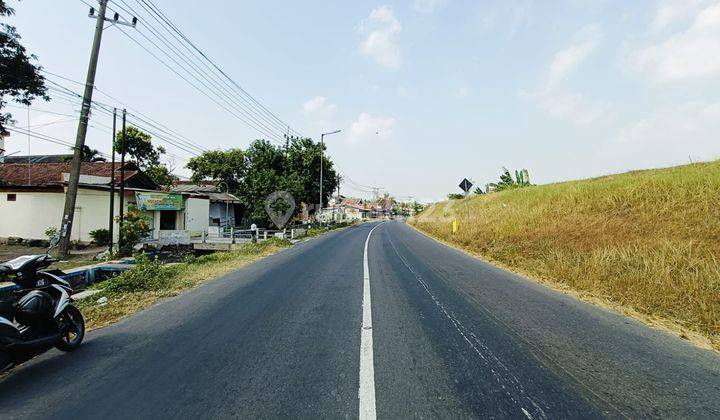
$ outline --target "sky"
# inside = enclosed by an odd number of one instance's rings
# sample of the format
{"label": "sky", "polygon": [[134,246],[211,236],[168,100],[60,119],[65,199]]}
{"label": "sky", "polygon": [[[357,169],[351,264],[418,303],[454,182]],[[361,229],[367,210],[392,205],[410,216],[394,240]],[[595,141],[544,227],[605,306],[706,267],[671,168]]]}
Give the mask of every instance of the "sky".
{"label": "sky", "polygon": [[[319,140],[320,133],[341,129],[341,133],[326,137],[328,152],[346,179],[341,188],[342,195],[368,196],[367,186],[375,186],[399,198],[429,202],[442,199],[466,177],[479,185],[497,180],[501,168],[528,169],[532,182],[541,184],[720,158],[720,0],[524,0],[472,1],[448,0],[280,2],[153,0],[166,16],[235,81],[299,133]],[[104,30],[96,87],[198,143],[205,149],[244,147],[261,135],[189,85],[136,44],[116,26]],[[17,15],[5,21],[16,26],[26,47],[46,70],[78,82],[85,79],[94,26],[82,0],[9,0]],[[78,106],[58,98],[48,103],[38,101],[30,108],[31,129],[73,142],[77,120],[41,111],[77,114]],[[109,153],[111,117],[94,114],[86,144]],[[170,163],[181,176],[190,174],[183,167],[192,154],[166,144]],[[31,138],[29,151],[34,154],[68,152],[66,147]],[[7,151],[27,154],[28,140],[15,134],[7,139]],[[156,22],[142,18],[137,29],[121,28],[135,39]],[[11,109],[19,126],[28,125],[25,109]],[[139,0],[124,0],[125,7],[141,10]],[[81,86],[52,77],[79,92]],[[95,99],[114,105],[114,101],[96,93]],[[122,0],[110,0],[110,8],[120,9]]]}

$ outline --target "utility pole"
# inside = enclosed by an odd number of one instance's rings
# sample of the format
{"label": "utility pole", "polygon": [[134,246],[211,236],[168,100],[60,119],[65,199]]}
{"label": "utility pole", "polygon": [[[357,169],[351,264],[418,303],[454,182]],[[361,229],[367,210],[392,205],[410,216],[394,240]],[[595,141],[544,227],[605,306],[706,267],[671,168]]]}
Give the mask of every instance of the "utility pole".
{"label": "utility pole", "polygon": [[59,255],[64,258],[68,253],[80,176],[82,153],[87,132],[88,120],[92,99],[95,77],[105,18],[106,9],[108,0],[100,0],[100,4],[86,80],[80,118],[77,131],[69,181],[66,194],[63,217],[60,232]]}
{"label": "utility pole", "polygon": [[114,146],[116,129],[117,109],[113,107],[113,122],[111,146],[111,170],[110,193],[109,228],[108,226],[110,240],[108,250],[110,254],[112,254],[114,233],[114,207],[115,185],[115,148]]}
{"label": "utility pole", "polygon": [[120,155],[121,153],[119,199],[119,226],[118,249],[121,249],[123,242],[123,236],[124,206],[125,180],[125,167],[126,139],[126,110],[123,109],[122,121],[121,146]]}
{"label": "utility pole", "polygon": [[99,7],[97,16],[95,16],[95,9],[91,6],[88,17],[96,19],[95,31],[84,89],[83,99],[71,166],[70,175],[67,188],[63,216],[61,223],[59,247],[59,255],[64,258],[68,253],[78,189],[82,159],[82,152],[84,148],[91,105],[100,48],[105,21],[123,25],[135,27],[137,20],[134,16],[131,23],[121,22],[116,12],[113,19],[105,19],[108,0],[99,0]]}
{"label": "utility pole", "polygon": [[320,218],[321,212],[322,211],[323,195],[322,191],[323,189],[323,168],[324,136],[329,135],[336,134],[342,131],[340,130],[336,130],[331,132],[321,134],[320,151],[320,184],[319,189],[320,193],[319,200],[319,208],[316,214],[317,214],[319,223],[322,225],[322,222]]}

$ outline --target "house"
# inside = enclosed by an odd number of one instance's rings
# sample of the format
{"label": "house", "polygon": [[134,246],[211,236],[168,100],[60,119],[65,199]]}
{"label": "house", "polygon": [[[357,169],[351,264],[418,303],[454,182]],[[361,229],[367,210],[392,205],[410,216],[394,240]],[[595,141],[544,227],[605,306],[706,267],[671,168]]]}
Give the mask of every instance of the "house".
{"label": "house", "polygon": [[196,184],[190,181],[177,181],[169,191],[176,193],[194,194],[208,197],[209,201],[209,215],[208,226],[231,227],[241,226],[244,218],[245,208],[238,197],[228,193],[220,191],[215,181],[210,181],[200,184]]}
{"label": "house", "polygon": [[350,198],[342,196],[334,196],[329,200],[327,208],[323,209],[322,218],[323,222],[334,221],[349,221],[365,219],[369,218],[372,210],[367,206],[370,205],[360,198]]}
{"label": "house", "polygon": [[[45,232],[48,228],[59,228],[62,217],[70,168],[70,163],[0,163],[0,238],[17,237],[25,239],[47,239]],[[124,166],[125,179],[124,212],[131,205],[137,205],[152,227],[151,239],[159,239],[183,230],[185,237],[192,233],[201,234],[207,227],[209,208],[209,197],[186,194],[173,194],[161,191],[159,186],[132,162],[126,162]],[[80,242],[91,242],[92,238],[89,233],[95,229],[108,228],[110,223],[110,195],[112,178],[115,184],[113,218],[120,214],[120,164],[116,163],[114,174],[110,162],[82,163],[71,239]],[[114,222],[114,241],[118,236],[118,222]]]}

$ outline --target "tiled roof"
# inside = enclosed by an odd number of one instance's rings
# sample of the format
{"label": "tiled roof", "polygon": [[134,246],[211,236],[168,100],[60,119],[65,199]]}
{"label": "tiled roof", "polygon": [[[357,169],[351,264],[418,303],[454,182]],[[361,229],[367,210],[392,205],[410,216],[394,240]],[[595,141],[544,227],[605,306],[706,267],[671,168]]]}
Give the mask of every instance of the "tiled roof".
{"label": "tiled roof", "polygon": [[[53,163],[23,164],[18,163],[16,164],[0,164],[0,185],[27,186],[37,186],[57,184],[63,183],[63,173],[70,173],[70,163]],[[81,166],[81,174],[102,177],[111,177],[111,163],[107,162],[99,162],[97,163],[83,163]],[[125,163],[125,179],[128,180],[140,172],[136,165],[131,162]],[[115,173],[116,183],[120,176],[120,164],[116,162]]]}

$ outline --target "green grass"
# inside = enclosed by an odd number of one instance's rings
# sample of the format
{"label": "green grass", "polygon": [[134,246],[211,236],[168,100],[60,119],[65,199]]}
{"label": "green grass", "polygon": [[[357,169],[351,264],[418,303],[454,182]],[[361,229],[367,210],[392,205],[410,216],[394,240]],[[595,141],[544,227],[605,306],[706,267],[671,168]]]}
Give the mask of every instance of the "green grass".
{"label": "green grass", "polygon": [[[435,237],[536,278],[562,284],[587,296],[599,299],[651,318],[670,321],[681,328],[704,335],[716,349],[720,349],[720,191],[720,160],[664,169],[637,171],[592,179],[523,188],[434,204],[409,221],[415,227]],[[456,217],[460,224],[460,231],[452,235],[451,223]]]}

